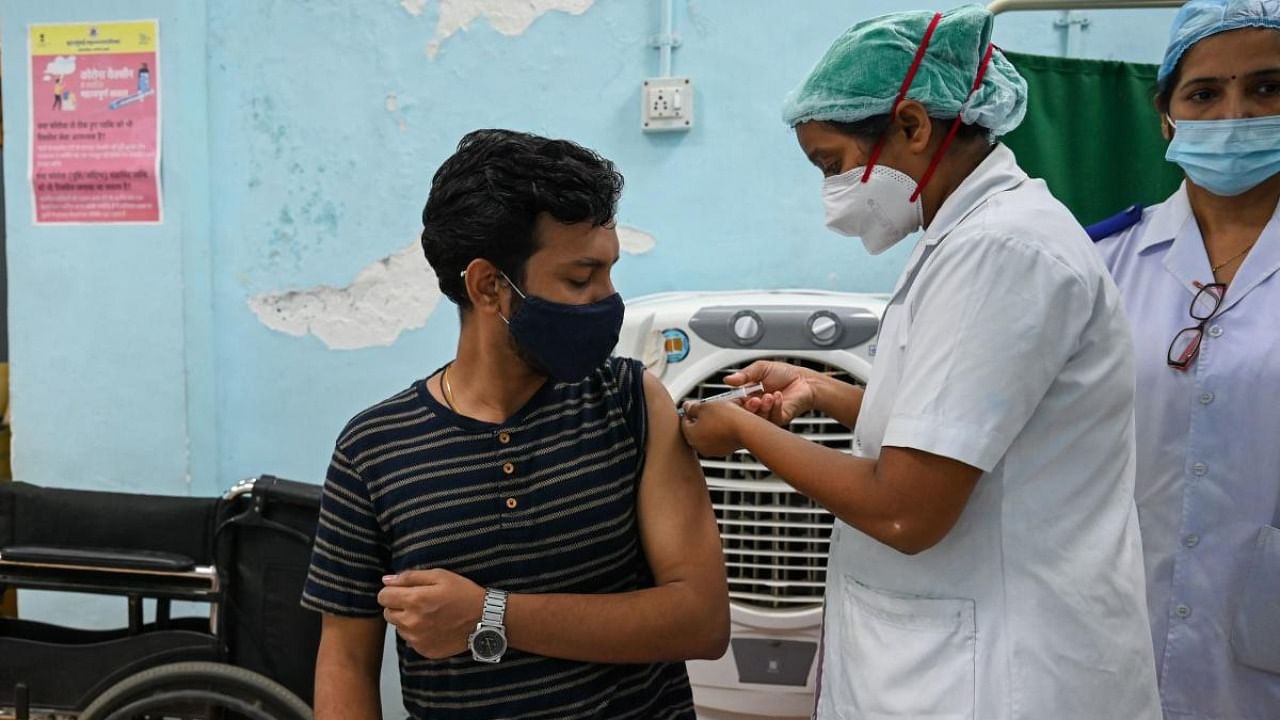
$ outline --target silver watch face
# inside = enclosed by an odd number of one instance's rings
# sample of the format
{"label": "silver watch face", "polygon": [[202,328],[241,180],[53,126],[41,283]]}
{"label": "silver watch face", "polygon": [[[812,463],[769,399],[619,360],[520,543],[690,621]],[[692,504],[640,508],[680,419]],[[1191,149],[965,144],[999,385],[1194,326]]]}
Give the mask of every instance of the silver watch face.
{"label": "silver watch face", "polygon": [[473,652],[480,658],[491,659],[500,657],[506,650],[507,642],[503,634],[496,629],[488,628],[481,628],[474,636],[472,644]]}

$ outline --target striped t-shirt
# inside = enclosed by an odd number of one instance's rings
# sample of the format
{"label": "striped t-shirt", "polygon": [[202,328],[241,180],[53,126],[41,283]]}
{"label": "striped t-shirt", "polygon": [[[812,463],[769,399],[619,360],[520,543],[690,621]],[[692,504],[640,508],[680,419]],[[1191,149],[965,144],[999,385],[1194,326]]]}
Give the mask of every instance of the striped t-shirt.
{"label": "striped t-shirt", "polygon": [[[423,381],[355,416],[340,435],[327,476],[312,561],[302,600],[305,607],[337,615],[373,617],[382,614],[376,598],[384,574],[422,568],[445,568],[484,586],[520,593],[622,593],[655,585],[642,551],[637,527],[636,495],[644,458],[646,413],[641,364],[615,357],[581,383],[547,383],[506,423],[490,424],[455,414],[431,395]],[[692,699],[684,664],[612,665],[558,660],[509,649],[499,664],[478,663],[467,653],[442,660],[425,659],[397,638],[404,703],[414,718],[481,720],[487,718],[554,720],[581,718],[694,719]]]}

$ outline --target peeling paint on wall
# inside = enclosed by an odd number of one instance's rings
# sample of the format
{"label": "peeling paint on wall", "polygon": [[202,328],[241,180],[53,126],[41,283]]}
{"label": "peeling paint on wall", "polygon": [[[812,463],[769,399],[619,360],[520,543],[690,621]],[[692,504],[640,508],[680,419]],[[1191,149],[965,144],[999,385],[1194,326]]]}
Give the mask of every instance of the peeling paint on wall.
{"label": "peeling paint on wall", "polygon": [[401,0],[400,4],[406,12],[413,16],[422,16],[425,6],[426,0]]}
{"label": "peeling paint on wall", "polygon": [[398,96],[394,93],[389,93],[386,98],[384,105],[387,112],[395,117],[397,126],[401,132],[407,131],[407,123],[404,117],[399,113],[400,107]]}
{"label": "peeling paint on wall", "polygon": [[621,251],[631,255],[641,255],[649,252],[656,246],[656,240],[654,236],[642,230],[631,226],[619,225],[617,229]]}
{"label": "peeling paint on wall", "polygon": [[402,332],[423,327],[436,308],[441,296],[435,274],[426,263],[417,241],[409,246],[362,269],[349,286],[342,288],[323,286],[308,289],[266,293],[249,298],[247,304],[262,323],[273,330],[295,336],[313,335],[331,349],[344,350],[391,345]]}
{"label": "peeling paint on wall", "polygon": [[439,17],[435,38],[427,45],[427,54],[430,59],[435,59],[443,42],[461,30],[466,30],[474,20],[484,17],[500,34],[510,36],[522,35],[540,16],[553,11],[565,12],[574,15],[581,15],[594,4],[594,0],[526,0],[522,2],[513,2],[509,0],[439,0]]}

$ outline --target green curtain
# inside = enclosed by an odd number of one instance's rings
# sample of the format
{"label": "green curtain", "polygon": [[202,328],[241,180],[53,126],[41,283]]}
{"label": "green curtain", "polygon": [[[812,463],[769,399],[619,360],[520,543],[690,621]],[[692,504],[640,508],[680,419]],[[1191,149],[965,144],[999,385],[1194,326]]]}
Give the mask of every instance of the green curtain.
{"label": "green curtain", "polygon": [[1155,93],[1157,65],[1005,53],[1028,83],[1029,98],[1026,118],[1018,128],[1002,139],[1015,153],[1021,166],[1032,176],[1043,178],[1055,196],[1085,225],[1110,217],[1134,204],[1151,205],[1165,200],[1182,181],[1182,170],[1164,159],[1166,146],[1152,102]]}

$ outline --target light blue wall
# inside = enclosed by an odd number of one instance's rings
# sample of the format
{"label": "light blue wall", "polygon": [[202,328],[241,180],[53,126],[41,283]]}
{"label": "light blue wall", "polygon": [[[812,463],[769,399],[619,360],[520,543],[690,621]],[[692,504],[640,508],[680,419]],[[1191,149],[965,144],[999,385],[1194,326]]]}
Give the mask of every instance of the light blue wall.
{"label": "light blue wall", "polygon": [[[907,248],[869,259],[855,242],[833,237],[823,229],[818,180],[778,118],[780,99],[808,69],[839,27],[868,14],[871,6],[842,0],[796,4],[768,0],[676,3],[683,46],[675,52],[676,73],[694,76],[698,94],[696,128],[687,135],[645,136],[637,128],[638,83],[657,69],[657,53],[645,43],[659,28],[658,2],[603,0],[579,18],[556,12],[542,17],[521,38],[502,37],[484,21],[446,41],[434,62],[423,51],[435,28],[434,4],[416,18],[389,1],[356,13],[348,1],[222,3],[210,4],[210,127],[216,129],[212,169],[219,384],[218,421],[224,482],[263,470],[318,479],[334,436],[348,416],[439,366],[450,357],[457,327],[451,308],[442,304],[424,329],[402,336],[394,346],[349,352],[327,351],[316,338],[294,338],[270,331],[245,309],[245,296],[275,289],[347,284],[358,269],[413,242],[431,173],[465,131],[482,126],[511,127],[575,139],[616,160],[628,179],[620,220],[656,235],[655,251],[623,261],[616,280],[624,296],[687,288],[800,287],[879,291],[889,289]],[[1126,13],[1123,25],[1095,12],[1084,44],[1106,57],[1149,60],[1158,56],[1163,40],[1161,12]],[[1058,13],[1007,16],[996,38],[1008,48],[1053,52],[1061,40],[1051,26]],[[397,114],[384,107],[389,93],[398,97]],[[877,11],[912,7],[901,2],[879,4]]]}
{"label": "light blue wall", "polygon": [[[685,135],[647,136],[638,131],[639,84],[657,71],[657,52],[646,43],[659,29],[658,0],[600,0],[582,16],[548,13],[517,38],[500,35],[484,19],[445,41],[434,61],[424,52],[436,29],[438,2],[414,17],[395,0],[0,0],[4,53],[8,235],[15,473],[34,483],[186,494],[213,494],[242,477],[265,471],[315,482],[322,478],[333,438],[350,415],[450,359],[458,326],[452,307],[443,302],[423,328],[406,332],[391,346],[337,352],[316,339],[270,331],[245,304],[260,292],[349,284],[359,270],[415,241],[430,176],[464,132],[479,127],[509,127],[576,139],[615,160],[628,178],[620,219],[657,237],[654,251],[623,260],[615,278],[624,297],[677,289],[796,287],[884,292],[891,287],[907,248],[870,259],[856,242],[831,236],[822,226],[820,183],[778,118],[780,101],[842,27],[861,18],[920,4],[839,0],[677,0],[675,73],[693,76],[698,92],[696,127]],[[165,224],[157,227],[33,228],[26,180],[28,96],[25,26],[32,22],[159,18],[163,72]],[[1076,46],[1087,56],[1157,62],[1172,11],[1092,11]],[[1058,54],[1064,46],[1052,12],[1001,16],[995,42],[1010,50]],[[56,615],[44,602],[29,602],[23,610]]]}
{"label": "light blue wall", "polygon": [[[638,85],[657,69],[657,54],[646,42],[659,28],[659,1],[600,0],[582,16],[550,12],[517,38],[500,35],[484,19],[445,41],[434,61],[424,52],[437,27],[437,4],[414,17],[396,2],[354,3],[348,0],[200,1],[122,0],[3,0],[6,154],[16,472],[34,483],[209,493],[263,471],[318,480],[333,437],[350,414],[443,363],[451,354],[457,319],[443,303],[424,328],[405,333],[392,346],[335,352],[313,337],[294,337],[267,329],[246,306],[247,297],[268,291],[347,285],[358,270],[414,241],[430,175],[464,132],[479,126],[512,127],[577,139],[616,160],[628,178],[620,219],[657,237],[653,252],[625,259],[617,281],[626,296],[673,289],[796,286],[881,292],[890,286],[906,248],[873,259],[822,229],[818,180],[777,118],[779,102],[842,25],[871,14],[917,6],[906,2],[851,4],[845,0],[677,2],[675,73],[692,75],[699,95],[696,128],[684,135],[646,136],[637,129]],[[158,227],[32,228],[27,188],[25,27],[29,22],[154,18],[162,22],[165,224]],[[1094,57],[1156,60],[1171,11],[1094,11],[1078,45]],[[995,40],[1008,49],[1055,54],[1062,45],[1053,12],[1002,15]],[[387,95],[396,95],[398,110],[387,110]]]}
{"label": "light blue wall", "polygon": [[[188,0],[179,5],[163,0],[88,2],[81,0],[5,0],[0,6],[3,35],[6,200],[11,348],[14,469],[18,478],[42,484],[172,493],[211,492],[218,484],[217,436],[213,431],[215,378],[210,354],[212,346],[208,207],[209,183],[204,2]],[[32,202],[28,183],[29,81],[26,32],[27,23],[153,19],[160,21],[161,58],[169,77],[163,99],[162,171],[166,222],[155,226],[32,226]]]}

